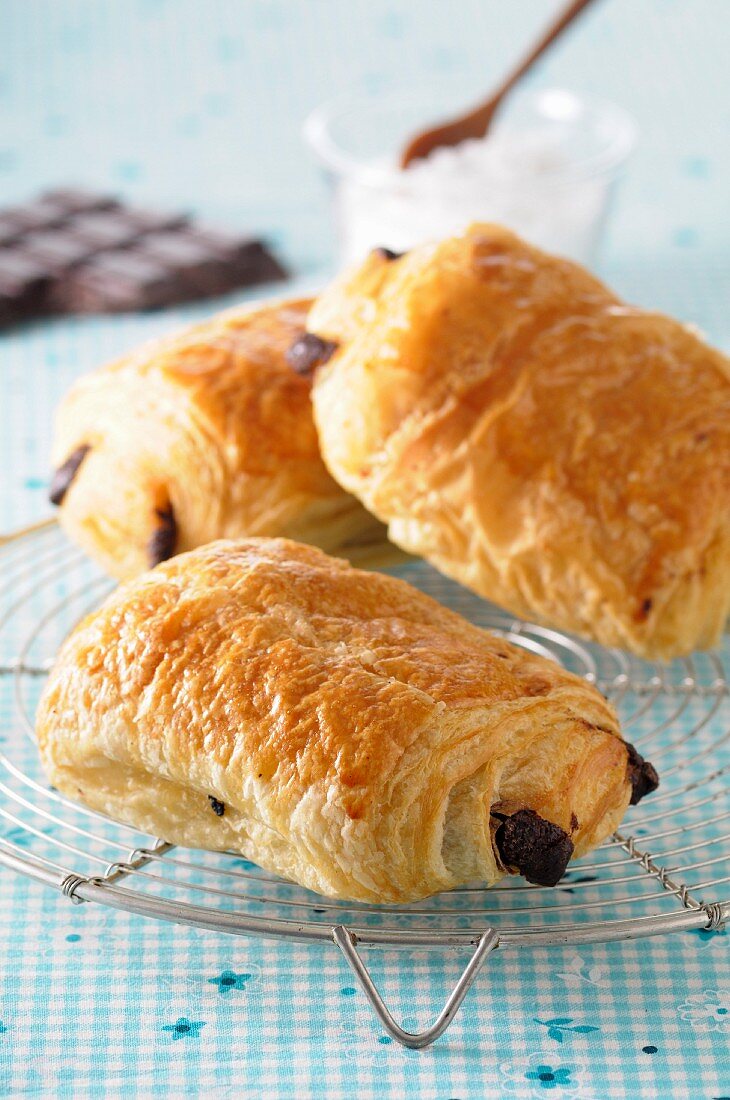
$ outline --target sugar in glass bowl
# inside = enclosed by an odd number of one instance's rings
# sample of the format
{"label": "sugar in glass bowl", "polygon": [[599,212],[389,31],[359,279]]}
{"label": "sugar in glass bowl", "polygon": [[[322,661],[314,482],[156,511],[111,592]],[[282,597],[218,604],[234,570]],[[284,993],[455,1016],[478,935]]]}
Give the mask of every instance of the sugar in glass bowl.
{"label": "sugar in glass bowl", "polygon": [[616,186],[637,138],[633,120],[618,106],[562,89],[519,92],[510,97],[484,139],[437,150],[402,171],[397,160],[405,139],[418,129],[453,115],[474,100],[440,85],[385,95],[351,96],[332,100],[311,113],[303,130],[330,182],[341,262],[355,262],[377,245],[401,252],[421,242],[452,235],[474,221],[492,221],[508,226],[536,245],[589,265],[594,261]]}

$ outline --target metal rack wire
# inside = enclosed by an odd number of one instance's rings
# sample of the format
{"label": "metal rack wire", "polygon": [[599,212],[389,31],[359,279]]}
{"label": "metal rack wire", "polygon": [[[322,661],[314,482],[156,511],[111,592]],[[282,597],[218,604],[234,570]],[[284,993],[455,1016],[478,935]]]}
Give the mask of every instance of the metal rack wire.
{"label": "metal rack wire", "polygon": [[[59,642],[78,619],[94,607],[112,587],[50,522],[18,533],[0,541],[0,863],[53,887],[74,902],[94,901],[145,915],[222,932],[280,937],[306,942],[333,941],[345,955],[390,1036],[407,1046],[426,1047],[444,1032],[488,954],[492,949],[572,944],[637,937],[691,928],[720,928],[730,915],[730,689],[727,653],[706,653],[665,665],[645,663],[618,651],[589,645],[554,630],[518,622],[418,562],[401,566],[397,571],[419,587],[478,623],[537,653],[556,659],[597,685],[616,705],[629,738],[659,766],[661,790],[628,813],[621,830],[597,851],[572,865],[559,887],[548,889],[509,879],[489,891],[476,884],[409,906],[373,906],[330,901],[271,875],[233,854],[182,850],[71,802],[47,785],[38,767],[33,718],[38,694]],[[428,1030],[410,1035],[396,1024],[373,985],[358,948],[469,949],[473,955],[440,1016]]]}

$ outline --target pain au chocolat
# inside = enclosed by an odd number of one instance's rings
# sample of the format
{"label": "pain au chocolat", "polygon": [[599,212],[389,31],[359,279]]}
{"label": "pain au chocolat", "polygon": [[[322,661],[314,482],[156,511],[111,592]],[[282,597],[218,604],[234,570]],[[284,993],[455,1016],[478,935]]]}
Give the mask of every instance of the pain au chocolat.
{"label": "pain au chocolat", "polygon": [[621,737],[615,711],[594,687],[555,664],[477,628],[397,578],[358,570],[313,548],[277,538],[219,542],[185,553],[122,585],[66,639],[45,688],[36,719],[40,751],[49,779],[61,792],[176,845],[238,851],[261,866],[322,894],[365,902],[407,902],[477,879],[491,886],[504,875],[522,873],[533,883],[555,885],[571,857],[584,854],[614,831],[629,804],[657,786],[656,772]]}
{"label": "pain au chocolat", "polygon": [[311,379],[286,358],[293,344],[302,337],[309,300],[298,300],[230,311],[174,336],[151,344],[79,380],[62,402],[56,417],[53,457],[57,468],[50,495],[65,531],[114,577],[129,577],[175,554],[220,537],[280,535],[357,555],[375,541],[384,542],[382,526],[332,480],[320,457],[310,400]]}
{"label": "pain au chocolat", "polygon": [[669,658],[718,644],[730,609],[730,365],[687,327],[662,315],[628,306],[580,266],[534,249],[504,228],[477,224],[461,236],[398,256],[380,249],[333,284],[316,302],[308,319],[308,332],[329,349],[326,361],[317,367],[313,398],[322,454],[334,478],[386,524],[392,541],[514,613],[651,657]]}

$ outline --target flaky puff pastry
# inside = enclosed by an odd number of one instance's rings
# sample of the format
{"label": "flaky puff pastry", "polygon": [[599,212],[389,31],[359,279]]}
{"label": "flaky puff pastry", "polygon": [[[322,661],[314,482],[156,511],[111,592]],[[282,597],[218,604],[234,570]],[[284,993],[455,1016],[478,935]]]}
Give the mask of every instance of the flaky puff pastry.
{"label": "flaky puff pastry", "polygon": [[475,224],[462,237],[418,248],[399,258],[379,250],[320,296],[309,317],[308,330],[340,348],[317,372],[313,398],[323,456],[335,478],[389,526],[390,539],[509,610],[650,657],[668,658],[718,643],[730,606],[730,370],[727,359],[673,319],[626,305],[577,264],[546,255],[500,227]]}
{"label": "flaky puff pastry", "polygon": [[533,882],[555,883],[573,854],[582,854],[613,831],[629,803],[656,786],[656,774],[620,736],[615,712],[595,688],[546,659],[532,655],[471,625],[399,579],[360,571],[311,547],[284,540],[219,541],[181,556],[118,588],[63,644],[36,715],[40,750],[50,782],[68,795],[175,844],[238,851],[259,864],[325,895],[371,902],[406,902],[476,879],[492,884],[506,871],[523,871]]}
{"label": "flaky puff pastry", "polygon": [[381,526],[329,476],[320,456],[312,417],[309,379],[295,371],[285,355],[303,332],[308,300],[275,303],[228,312],[170,338],[157,341],[76,382],[56,413],[53,459],[58,468],[51,493],[65,531],[112,575],[129,577],[172,555],[220,537],[282,535],[334,549],[383,539]]}

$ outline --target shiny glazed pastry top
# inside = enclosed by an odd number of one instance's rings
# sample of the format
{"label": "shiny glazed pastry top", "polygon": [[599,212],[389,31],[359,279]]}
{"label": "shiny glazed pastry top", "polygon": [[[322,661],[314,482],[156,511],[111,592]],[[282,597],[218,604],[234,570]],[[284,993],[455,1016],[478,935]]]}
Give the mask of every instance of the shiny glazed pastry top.
{"label": "shiny glazed pastry top", "polygon": [[250,535],[285,535],[333,549],[381,537],[382,527],[332,480],[322,462],[311,414],[310,381],[287,361],[286,354],[303,332],[308,300],[276,303],[231,311],[170,338],[159,340],[76,382],[57,412],[53,456],[56,471],[51,495],[65,531],[112,575],[127,578],[176,553],[220,537]]}
{"label": "shiny glazed pastry top", "polygon": [[364,573],[309,546],[278,539],[222,541],[182,554],[123,585],[65,640],[36,715],[39,747],[51,783],[69,796],[176,844],[235,851],[321,894],[369,902],[406,902],[477,879],[493,885],[504,873],[522,873],[532,882],[554,885],[571,857],[585,852],[615,830],[628,805],[656,786],[656,773],[621,737],[614,710],[595,688],[560,667],[473,626],[402,581],[382,574]]}
{"label": "shiny glazed pastry top", "polygon": [[308,321],[309,332],[336,349],[316,373],[313,400],[323,457],[336,479],[388,525],[391,540],[511,611],[647,656],[667,658],[718,643],[730,608],[730,370],[727,359],[686,327],[662,315],[627,306],[579,265],[547,255],[495,225],[474,225],[461,237],[396,256],[381,249],[333,284],[315,303]]}

